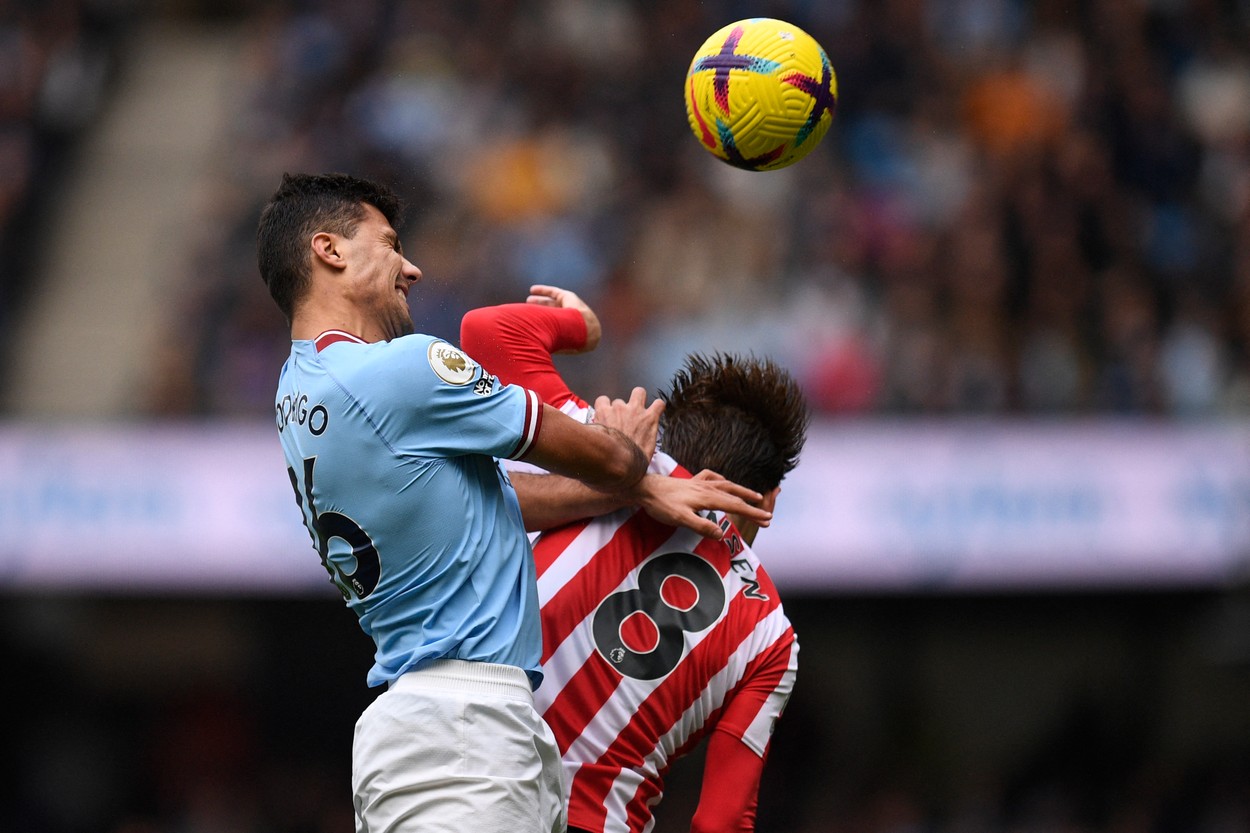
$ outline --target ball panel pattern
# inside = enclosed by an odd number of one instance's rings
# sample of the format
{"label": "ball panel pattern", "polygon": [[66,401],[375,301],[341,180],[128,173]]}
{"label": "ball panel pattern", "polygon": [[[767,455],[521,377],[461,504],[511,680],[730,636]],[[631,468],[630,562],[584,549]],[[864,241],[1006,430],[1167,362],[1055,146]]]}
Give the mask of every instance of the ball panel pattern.
{"label": "ball panel pattern", "polygon": [[772,170],[792,164],[807,155],[821,140],[831,124],[836,105],[836,77],[826,53],[810,35],[792,24],[769,18],[753,18],[726,25],[708,38],[696,53],[688,71],[685,95],[689,122],[694,135],[707,150],[731,165],[751,170]]}

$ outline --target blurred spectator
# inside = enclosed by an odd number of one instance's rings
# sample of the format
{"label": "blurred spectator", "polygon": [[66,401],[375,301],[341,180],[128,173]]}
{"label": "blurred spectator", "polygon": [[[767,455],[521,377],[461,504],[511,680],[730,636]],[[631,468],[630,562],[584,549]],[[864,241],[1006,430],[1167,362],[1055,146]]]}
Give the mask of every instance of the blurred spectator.
{"label": "blurred spectator", "polygon": [[39,251],[41,215],[60,183],[71,146],[100,111],[116,61],[116,49],[126,18],[126,4],[95,0],[52,0],[40,3],[17,0],[0,0],[0,265],[0,344],[6,350],[8,327],[28,293],[28,283]]}
{"label": "blurred spectator", "polygon": [[[748,346],[802,365],[812,402],[828,413],[1150,414],[1208,417],[1250,397],[1246,363],[1250,334],[1244,225],[1250,202],[1250,21],[1245,4],[959,0],[819,4],[782,0],[767,11],[805,26],[826,48],[839,75],[839,112],[823,146],[792,169],[764,174],[736,172],[701,151],[688,133],[679,86],[693,50],[711,30],[758,10],[731,3],[574,3],[563,0],[483,0],[455,5],[321,0],[257,7],[248,24],[251,81],[235,118],[229,168],[207,173],[239,191],[207,220],[241,248],[256,206],[284,170],[341,169],[392,180],[416,207],[404,241],[427,276],[414,295],[414,314],[431,330],[446,329],[472,304],[521,297],[535,280],[573,286],[594,305],[616,310],[602,350],[583,361],[585,378],[660,380],[682,350]],[[197,265],[187,295],[200,329],[161,353],[154,386],[153,413],[263,413],[270,407],[264,370],[281,351],[282,329],[254,316],[253,267],[242,258]],[[0,137],[0,152],[18,160],[30,150],[20,135]]]}

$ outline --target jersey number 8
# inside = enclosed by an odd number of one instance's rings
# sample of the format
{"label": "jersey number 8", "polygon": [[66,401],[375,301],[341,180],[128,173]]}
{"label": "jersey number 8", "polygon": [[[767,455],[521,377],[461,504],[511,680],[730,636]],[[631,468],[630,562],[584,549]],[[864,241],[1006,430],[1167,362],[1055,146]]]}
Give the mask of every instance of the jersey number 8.
{"label": "jersey number 8", "polygon": [[[719,572],[703,558],[688,552],[673,552],[657,556],[639,570],[637,588],[614,593],[603,601],[594,614],[592,633],[597,650],[621,675],[642,680],[653,680],[664,676],[674,669],[683,655],[686,633],[703,631],[719,618],[724,608],[725,592]],[[651,648],[642,647],[637,639],[626,639],[626,622],[640,616],[654,628]],[[674,586],[681,587],[681,579],[693,586],[694,594],[671,591]],[[674,585],[665,585],[673,579],[680,580]]]}

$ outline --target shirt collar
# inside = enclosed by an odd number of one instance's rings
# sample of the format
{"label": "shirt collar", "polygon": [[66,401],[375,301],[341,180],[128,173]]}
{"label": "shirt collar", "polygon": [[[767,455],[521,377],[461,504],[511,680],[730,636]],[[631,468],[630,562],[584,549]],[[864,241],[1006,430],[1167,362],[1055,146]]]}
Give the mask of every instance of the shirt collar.
{"label": "shirt collar", "polygon": [[353,334],[340,330],[326,330],[314,339],[316,350],[319,352],[334,343],[344,341],[362,344],[366,343],[364,340]]}

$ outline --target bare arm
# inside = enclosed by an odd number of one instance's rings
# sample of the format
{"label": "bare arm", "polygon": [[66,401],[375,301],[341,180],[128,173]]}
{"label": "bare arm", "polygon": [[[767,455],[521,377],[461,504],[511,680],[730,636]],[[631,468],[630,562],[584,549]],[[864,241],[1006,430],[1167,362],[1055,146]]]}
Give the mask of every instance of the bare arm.
{"label": "bare arm", "polygon": [[[559,475],[511,471],[509,475],[517,495],[526,531],[534,532],[555,528],[579,520],[613,512],[630,504],[625,491],[609,492],[593,489],[577,480]],[[648,474],[643,479],[655,476]]]}
{"label": "bare arm", "polygon": [[707,470],[692,478],[680,478],[648,473],[630,490],[612,493],[593,490],[578,481],[560,476],[515,472],[510,475],[519,499],[527,531],[540,531],[582,519],[615,511],[626,506],[639,505],[654,519],[669,526],[688,528],[706,537],[718,540],[723,536],[719,526],[704,515],[707,509],[740,515],[752,519],[761,526],[767,526],[771,519],[771,512],[759,507],[760,495]]}
{"label": "bare arm", "polygon": [[616,491],[630,488],[645,474],[649,459],[632,436],[644,435],[657,429],[647,427],[648,422],[658,425],[658,407],[643,408],[640,402],[632,402],[617,410],[612,423],[584,424],[544,403],[541,429],[523,460],[552,472],[576,479],[593,489],[604,491]]}

